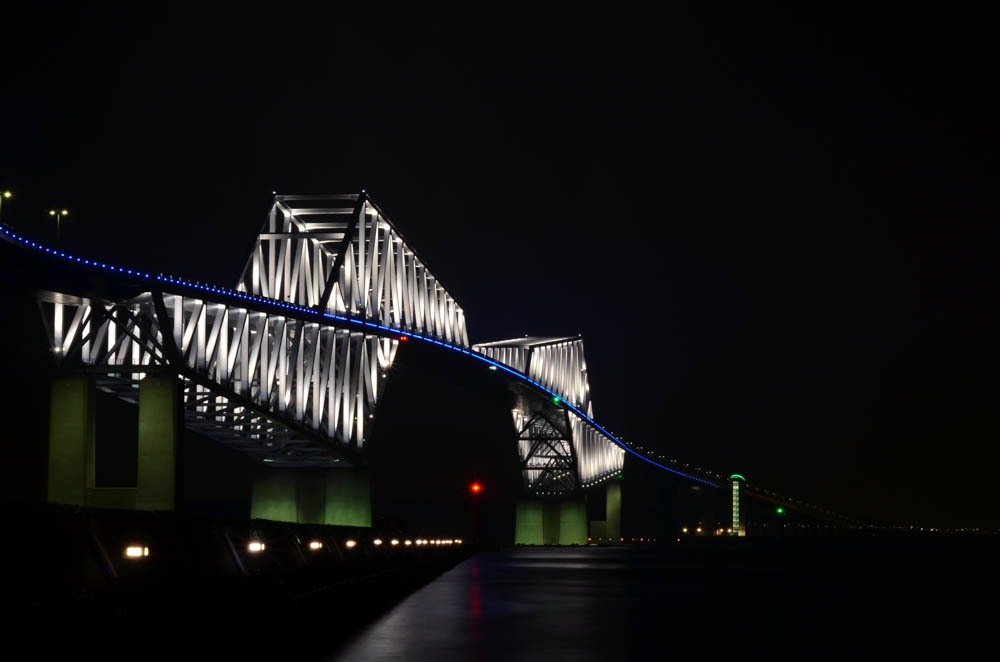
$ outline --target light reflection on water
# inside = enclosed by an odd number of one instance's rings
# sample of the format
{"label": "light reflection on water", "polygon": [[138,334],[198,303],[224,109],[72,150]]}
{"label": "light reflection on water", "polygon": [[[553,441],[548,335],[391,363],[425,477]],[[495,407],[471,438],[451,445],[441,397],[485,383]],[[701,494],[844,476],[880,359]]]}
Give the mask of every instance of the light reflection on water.
{"label": "light reflection on water", "polygon": [[540,549],[475,555],[416,592],[363,631],[331,660],[509,660],[542,659],[554,660],[623,659],[638,653],[664,634],[659,622],[674,612],[704,602],[704,587],[685,579],[683,572],[676,575],[649,572],[662,563],[657,559],[640,559],[622,550],[586,549]]}
{"label": "light reflection on water", "polygon": [[[331,660],[489,661],[494,660],[656,660],[681,657],[703,659],[807,659],[828,654],[831,647],[844,647],[852,656],[873,641],[900,645],[899,632],[948,632],[941,625],[949,614],[963,623],[962,636],[969,631],[968,624],[992,618],[992,612],[976,607],[973,614],[962,606],[982,603],[965,599],[963,592],[985,586],[981,569],[993,565],[992,548],[961,547],[949,552],[947,547],[915,544],[910,540],[852,538],[795,542],[779,539],[672,545],[657,550],[620,548],[539,548],[475,555],[416,592],[349,641]],[[971,559],[965,579],[951,576],[960,559]],[[992,632],[984,623],[981,632]]]}

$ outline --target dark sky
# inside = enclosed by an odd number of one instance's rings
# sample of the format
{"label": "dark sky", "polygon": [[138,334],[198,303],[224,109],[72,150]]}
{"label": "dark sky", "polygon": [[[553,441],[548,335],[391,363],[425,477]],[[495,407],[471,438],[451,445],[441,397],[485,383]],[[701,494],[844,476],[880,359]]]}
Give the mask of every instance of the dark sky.
{"label": "dark sky", "polygon": [[47,240],[55,233],[44,211],[54,204],[72,210],[62,234],[65,245],[120,263],[233,284],[275,189],[282,193],[369,192],[420,252],[464,308],[474,342],[523,335],[584,334],[597,419],[610,429],[680,459],[749,476],[752,481],[860,516],[951,525],[999,521],[991,483],[997,460],[997,294],[995,41],[990,20],[956,6],[872,8],[678,9],[653,15],[621,4],[595,15],[574,4],[549,12],[503,5],[468,11],[391,10],[289,9],[282,5],[123,7],[36,4],[4,8],[0,29],[0,185],[17,191],[4,220]]}

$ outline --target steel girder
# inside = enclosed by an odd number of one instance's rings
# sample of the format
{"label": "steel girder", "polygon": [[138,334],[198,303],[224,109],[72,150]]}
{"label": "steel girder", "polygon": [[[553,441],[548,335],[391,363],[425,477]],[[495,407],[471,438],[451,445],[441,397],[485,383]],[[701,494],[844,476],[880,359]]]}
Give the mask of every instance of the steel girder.
{"label": "steel girder", "polygon": [[565,410],[538,410],[529,414],[514,408],[513,415],[525,489],[530,492],[545,494],[567,494],[575,492],[579,488],[577,463]]}
{"label": "steel girder", "polygon": [[[138,382],[147,372],[174,371],[183,379],[186,426],[265,461],[294,465],[322,465],[360,459],[386,371],[399,345],[391,330],[407,331],[462,347],[469,347],[463,311],[379,209],[363,194],[340,196],[277,196],[236,288],[236,299],[224,288],[205,287],[161,274],[153,291],[132,290],[124,301],[70,287],[77,296],[47,292],[39,296],[49,341],[58,362],[99,375],[99,387],[133,400]],[[537,399],[522,400],[513,412],[528,489],[566,492],[584,487],[621,470],[624,450],[594,424],[581,338],[518,338],[474,347],[476,351],[514,369],[530,382],[572,405],[556,416],[541,415]],[[93,265],[113,271],[117,268],[94,261]]]}
{"label": "steel girder", "polygon": [[592,418],[593,413],[582,337],[552,338],[526,337],[473,345],[473,349],[495,360],[518,370],[545,387],[556,393],[565,401],[572,404]]}
{"label": "steel girder", "polygon": [[[572,410],[564,409],[557,419],[550,415],[542,415],[536,404],[520,400],[512,411],[518,440],[524,484],[529,491],[548,493],[565,493],[590,485],[622,470],[625,451]],[[592,418],[593,413],[582,340],[579,336],[559,338],[526,337],[473,345],[473,350],[524,374]],[[537,456],[538,445],[544,440],[549,455]]]}
{"label": "steel girder", "polygon": [[364,193],[355,195],[315,196],[277,195],[255,243],[237,288],[241,291],[327,312],[345,314],[433,336],[458,346],[469,347],[464,312],[376,205]]}
{"label": "steel girder", "polygon": [[[51,347],[58,363],[97,373],[99,387],[131,401],[145,373],[169,367],[184,379],[184,410],[187,427],[267,462],[285,465],[321,465],[358,460],[369,431],[382,385],[397,350],[399,340],[332,323],[306,322],[294,313],[274,314],[205,298],[167,292],[145,292],[124,302],[43,292],[38,298]],[[324,313],[342,313],[468,347],[464,312],[379,209],[363,194],[328,196],[276,196],[237,285],[236,291]]]}
{"label": "steel girder", "polygon": [[187,427],[266,462],[289,466],[328,466],[338,463],[356,461],[367,437],[384,380],[398,348],[398,340],[296,318],[180,294],[148,292],[123,302],[72,297],[60,294],[40,295],[39,303],[52,352],[62,366],[80,366],[98,376],[98,386],[125,399],[134,399],[140,381],[148,372],[175,371],[184,381],[184,412]]}

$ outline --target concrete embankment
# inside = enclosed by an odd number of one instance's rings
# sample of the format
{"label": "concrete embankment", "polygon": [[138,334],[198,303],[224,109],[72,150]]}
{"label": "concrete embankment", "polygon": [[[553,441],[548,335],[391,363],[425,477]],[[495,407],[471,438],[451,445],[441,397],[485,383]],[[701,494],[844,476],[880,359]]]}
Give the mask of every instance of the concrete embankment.
{"label": "concrete embankment", "polygon": [[7,622],[46,626],[79,627],[109,634],[116,646],[153,632],[164,647],[197,638],[202,646],[216,644],[230,651],[274,648],[296,628],[310,635],[295,644],[301,652],[327,650],[417,588],[470,555],[469,544],[417,544],[400,531],[280,523],[263,520],[228,521],[167,512],[137,512],[20,505],[7,515],[3,561],[6,576],[1,609]]}

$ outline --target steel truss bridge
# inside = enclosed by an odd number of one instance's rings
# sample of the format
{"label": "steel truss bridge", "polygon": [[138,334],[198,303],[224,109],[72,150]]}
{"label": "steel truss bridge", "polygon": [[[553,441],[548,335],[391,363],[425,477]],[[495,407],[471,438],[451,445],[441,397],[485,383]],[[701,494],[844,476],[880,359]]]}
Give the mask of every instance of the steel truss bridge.
{"label": "steel truss bridge", "polygon": [[183,408],[186,427],[274,467],[341,467],[363,463],[365,445],[380,397],[401,343],[415,343],[457,356],[498,373],[513,396],[512,431],[521,462],[524,486],[529,494],[571,494],[619,475],[627,454],[698,483],[719,486],[724,477],[704,469],[678,469],[665,459],[626,444],[594,420],[582,337],[529,337],[470,345],[463,310],[382,210],[363,193],[327,196],[276,195],[240,277],[234,286],[210,285],[178,276],[145,272],[70,253],[38,243],[2,225],[8,271],[35,291],[53,356],[60,366],[92,373],[99,388],[135,403],[143,376],[163,372],[183,379]]}

